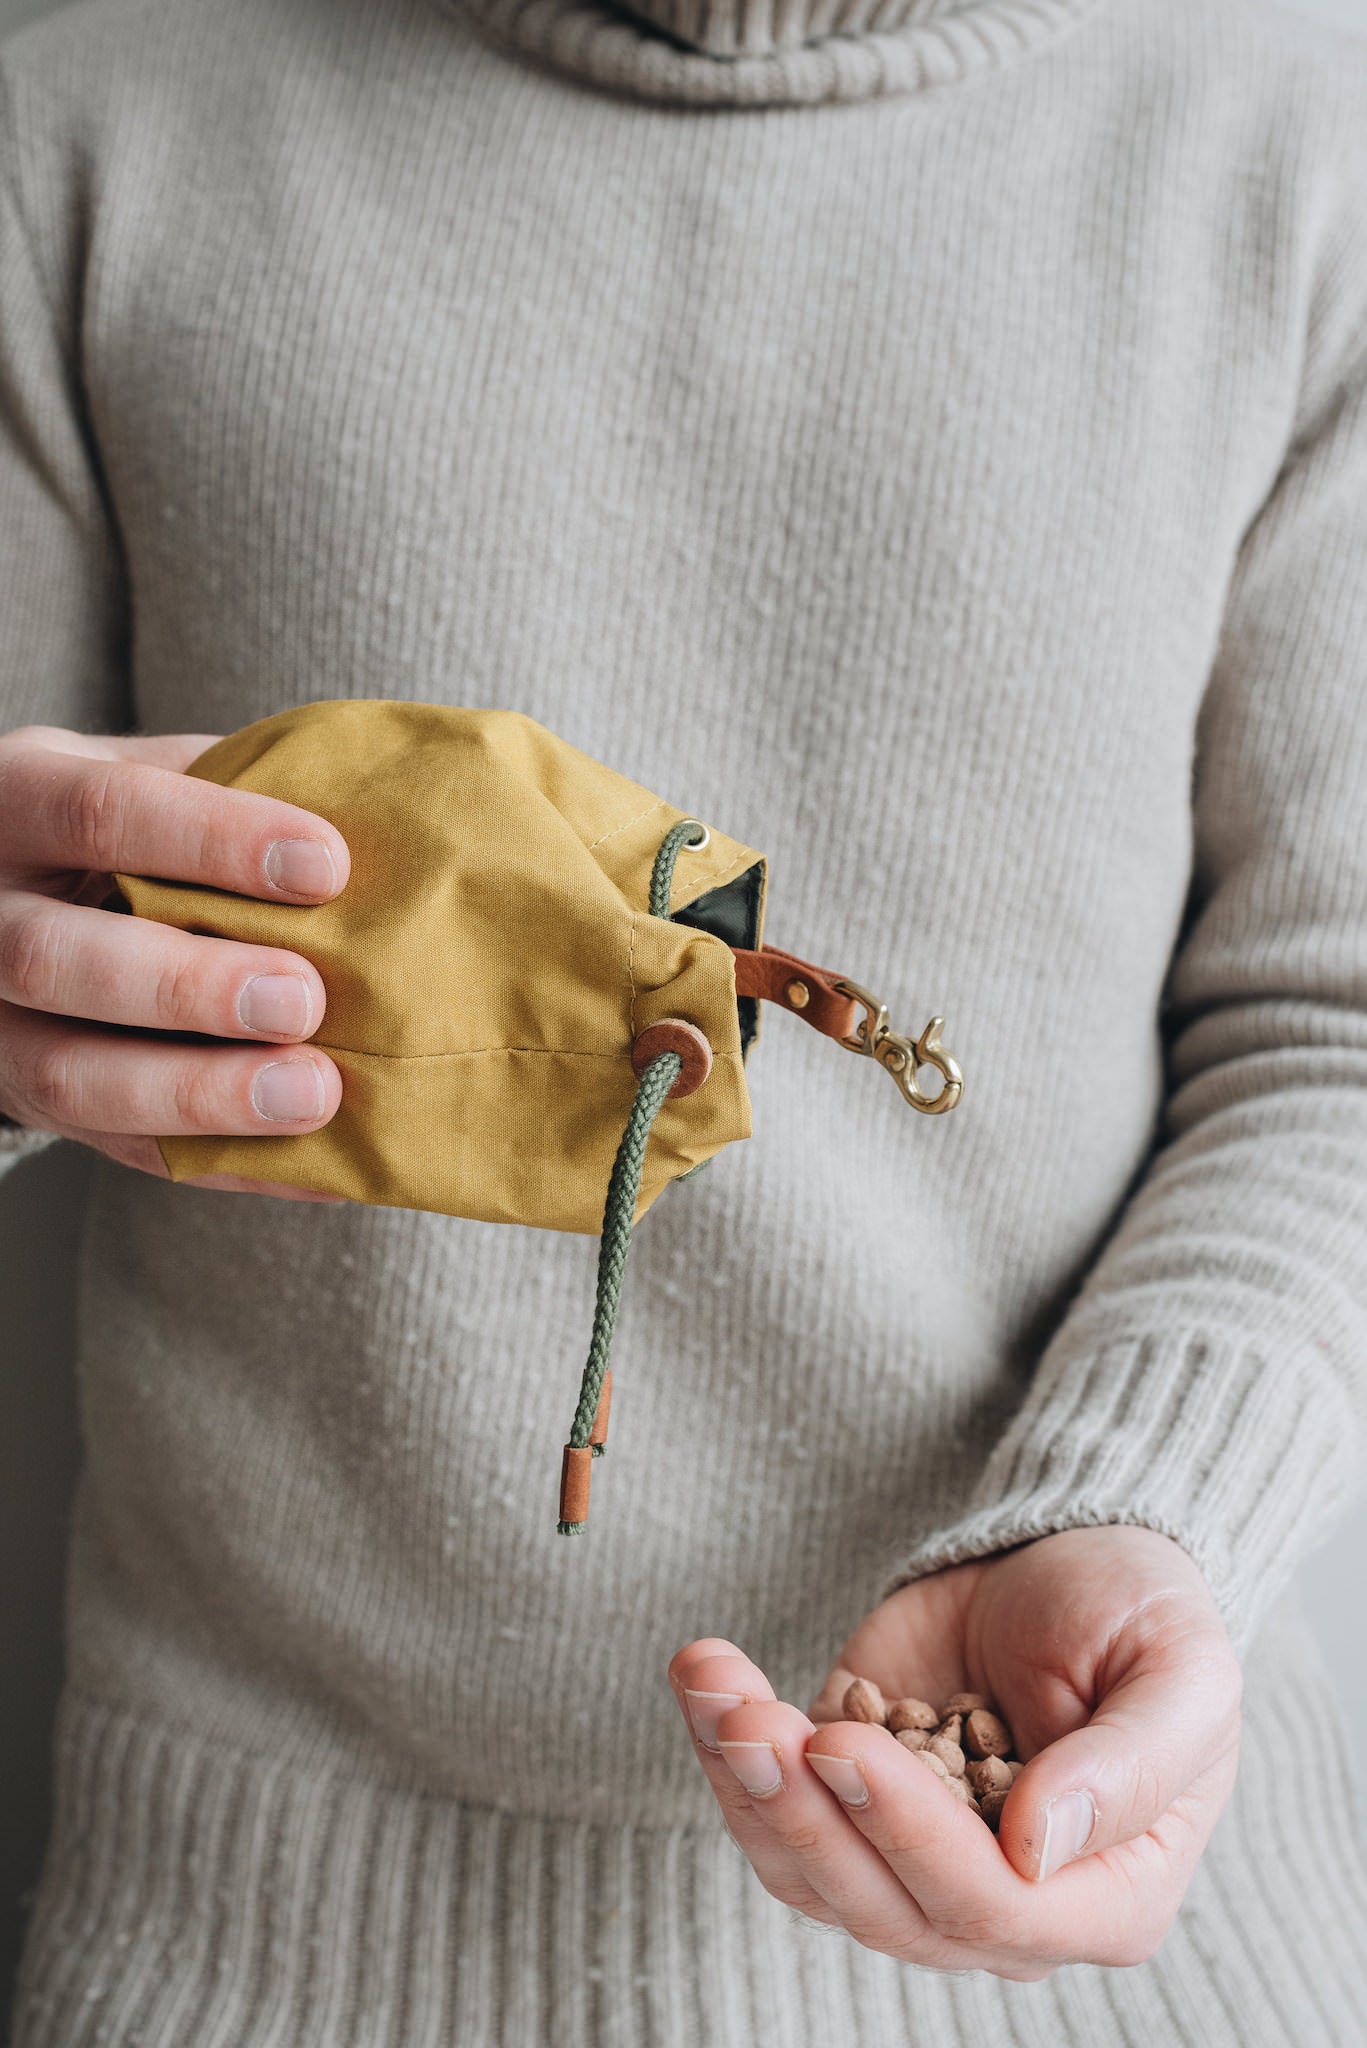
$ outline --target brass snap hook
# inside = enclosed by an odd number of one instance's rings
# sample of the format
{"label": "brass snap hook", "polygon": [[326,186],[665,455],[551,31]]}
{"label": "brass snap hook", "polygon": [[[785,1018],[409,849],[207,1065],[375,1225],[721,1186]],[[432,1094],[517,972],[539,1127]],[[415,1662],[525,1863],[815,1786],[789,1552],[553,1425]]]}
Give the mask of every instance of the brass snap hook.
{"label": "brass snap hook", "polygon": [[867,1015],[856,1025],[854,1033],[840,1038],[837,1042],[847,1049],[860,1054],[873,1055],[876,1043],[888,1032],[888,1014],[886,1005],[860,985],[844,977],[831,979],[831,986],[837,993],[862,1004]]}
{"label": "brass snap hook", "polygon": [[[912,1107],[925,1114],[943,1114],[957,1105],[963,1090],[963,1075],[957,1061],[941,1044],[940,1033],[944,1021],[942,1017],[933,1017],[916,1041],[888,1031],[873,1055],[894,1076],[903,1095]],[[927,1095],[918,1084],[918,1068],[931,1065],[942,1075],[943,1085],[935,1095]]]}
{"label": "brass snap hook", "polygon": [[[941,1043],[942,1016],[933,1017],[918,1038],[912,1039],[889,1029],[887,1007],[865,988],[846,978],[835,978],[830,985],[838,993],[863,1005],[865,1013],[852,1034],[837,1041],[848,1050],[875,1058],[894,1078],[904,1099],[916,1110],[925,1114],[942,1114],[952,1109],[962,1097],[963,1074],[955,1058]],[[919,1086],[918,1069],[928,1064],[942,1075],[943,1086],[935,1095],[927,1095]]]}

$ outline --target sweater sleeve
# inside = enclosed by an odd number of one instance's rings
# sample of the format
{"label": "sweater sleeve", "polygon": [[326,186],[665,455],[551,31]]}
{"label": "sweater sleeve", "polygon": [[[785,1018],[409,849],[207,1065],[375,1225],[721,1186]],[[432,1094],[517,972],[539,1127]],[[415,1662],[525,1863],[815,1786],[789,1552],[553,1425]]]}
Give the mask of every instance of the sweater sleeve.
{"label": "sweater sleeve", "polygon": [[[79,251],[73,227],[80,216],[78,196],[43,171],[58,159],[56,144],[30,131],[0,64],[0,732],[35,723],[90,730],[116,730],[126,723],[126,595],[120,549],[87,416],[77,356],[80,309]],[[0,1118],[0,1170],[52,1140]]]}
{"label": "sweater sleeve", "polygon": [[[1237,1644],[1247,1640],[1264,1608],[1308,1551],[1323,1539],[1360,1484],[1367,1433],[1367,288],[1356,307],[1311,322],[1305,402],[1278,479],[1241,546],[1197,731],[1192,889],[1161,1005],[1167,1079],[1158,1143],[1116,1227],[1042,1354],[1025,1395],[954,1523],[923,1540],[894,1583],[1079,1525],[1140,1524],[1174,1537],[1201,1566]],[[1367,278],[1367,247],[1353,270]]]}

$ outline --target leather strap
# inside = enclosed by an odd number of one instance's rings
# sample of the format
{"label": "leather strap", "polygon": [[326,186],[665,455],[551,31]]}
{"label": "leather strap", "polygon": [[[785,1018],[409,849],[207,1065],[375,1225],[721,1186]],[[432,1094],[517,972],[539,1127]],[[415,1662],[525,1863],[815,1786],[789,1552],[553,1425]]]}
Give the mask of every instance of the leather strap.
{"label": "leather strap", "polygon": [[829,1037],[838,1039],[851,1037],[862,1014],[860,1005],[831,986],[838,976],[794,955],[765,946],[757,950],[732,948],[735,961],[737,995],[762,998],[776,1003]]}

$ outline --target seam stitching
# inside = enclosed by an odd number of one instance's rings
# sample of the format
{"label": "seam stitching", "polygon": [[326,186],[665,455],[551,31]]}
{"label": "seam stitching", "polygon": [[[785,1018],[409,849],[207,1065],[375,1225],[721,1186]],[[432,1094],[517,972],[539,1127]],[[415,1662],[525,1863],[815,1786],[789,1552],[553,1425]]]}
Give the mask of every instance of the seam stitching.
{"label": "seam stitching", "polygon": [[631,920],[629,946],[627,960],[627,975],[629,990],[629,1028],[633,1042],[636,1036],[636,1005],[637,993],[633,969],[634,950],[638,921],[637,915],[633,915]]}
{"label": "seam stitching", "polygon": [[[698,894],[706,894],[718,887],[734,874],[748,865],[758,865],[758,858],[751,850],[746,850],[727,867],[718,874],[707,878],[705,886]],[[680,908],[690,907],[687,903]]]}
{"label": "seam stitching", "polygon": [[666,807],[664,799],[656,799],[645,809],[590,844],[588,850],[592,851],[614,837],[651,815],[656,810]]}
{"label": "seam stitching", "polygon": [[[349,1057],[390,1061],[396,1063],[460,1059],[507,1054],[616,1060],[630,1057],[630,1047],[614,1050],[588,1050],[580,1048],[540,1047],[499,1045],[433,1053],[395,1054],[332,1044],[317,1039],[303,1042],[327,1053],[340,1053]],[[733,1059],[731,1052],[714,1050],[714,1058]]]}

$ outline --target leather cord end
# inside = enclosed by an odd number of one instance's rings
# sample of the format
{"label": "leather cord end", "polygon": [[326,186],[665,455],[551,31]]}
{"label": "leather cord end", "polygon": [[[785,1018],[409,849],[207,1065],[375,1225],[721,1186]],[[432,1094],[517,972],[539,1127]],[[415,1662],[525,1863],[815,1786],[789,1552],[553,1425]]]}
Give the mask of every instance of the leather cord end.
{"label": "leather cord end", "polygon": [[559,1508],[559,1534],[580,1533],[587,1522],[593,1455],[591,1447],[577,1448],[568,1444],[564,1447]]}
{"label": "leather cord end", "polygon": [[612,1374],[609,1367],[604,1375],[597,1408],[589,1440],[589,1445],[594,1457],[603,1455],[606,1447],[611,1399]]}

